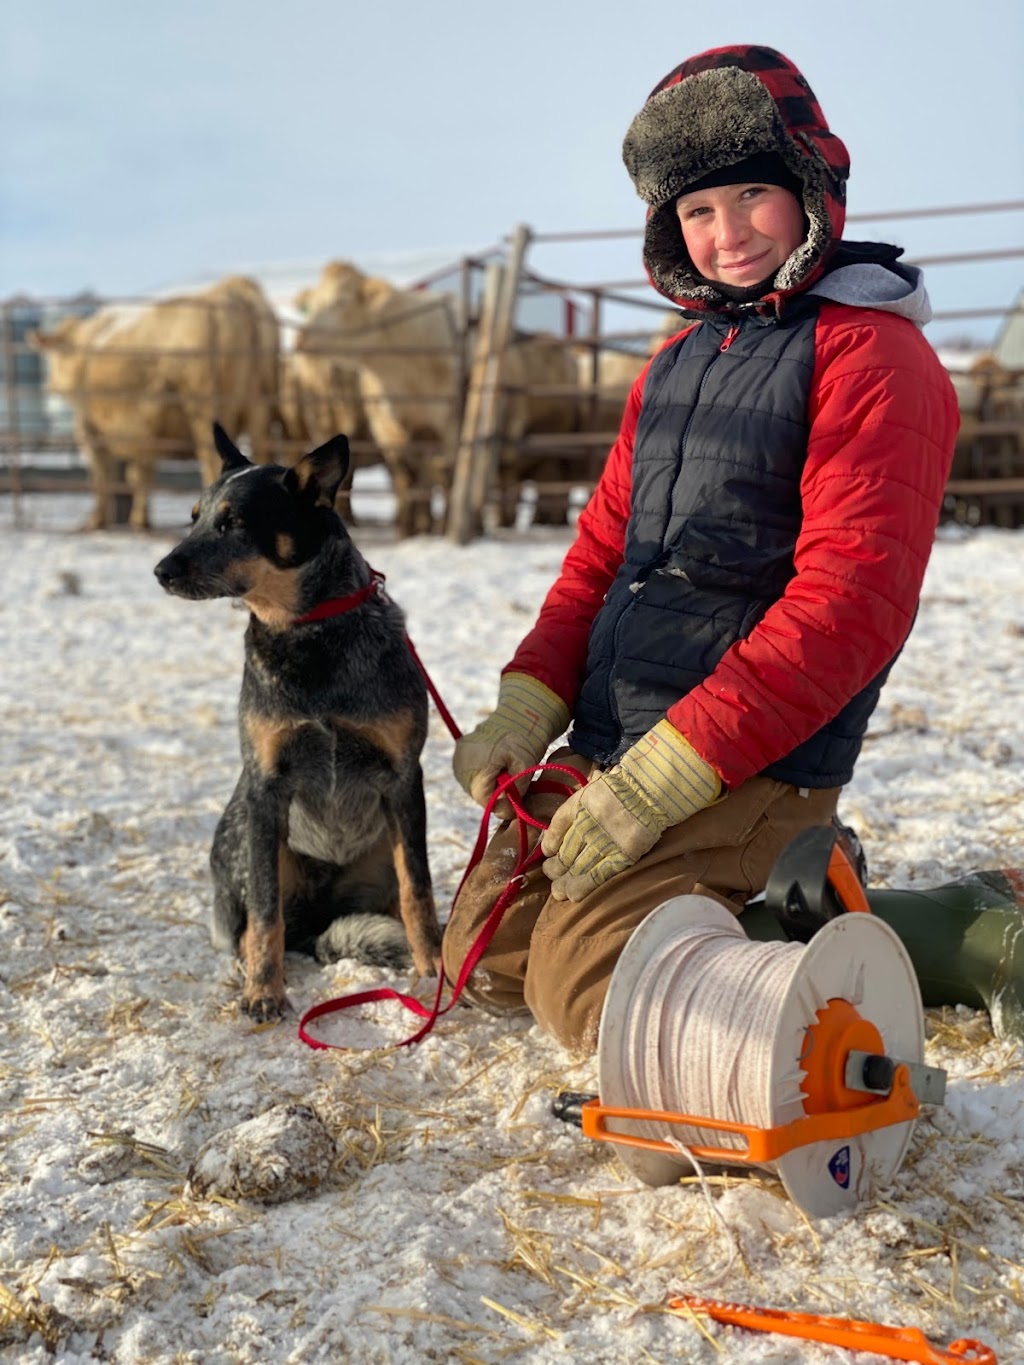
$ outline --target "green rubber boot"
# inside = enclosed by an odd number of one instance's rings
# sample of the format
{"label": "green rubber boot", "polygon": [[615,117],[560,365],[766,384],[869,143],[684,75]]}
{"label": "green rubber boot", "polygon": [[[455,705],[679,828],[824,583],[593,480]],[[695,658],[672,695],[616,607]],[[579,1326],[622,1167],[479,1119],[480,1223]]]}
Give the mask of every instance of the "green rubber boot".
{"label": "green rubber boot", "polygon": [[[926,1006],[962,1004],[988,1010],[997,1038],[1024,1041],[1024,869],[972,872],[956,882],[925,891],[867,889],[871,911],[895,929],[910,955]],[[773,915],[761,901],[744,909],[740,923],[752,939],[765,941],[785,938]]]}

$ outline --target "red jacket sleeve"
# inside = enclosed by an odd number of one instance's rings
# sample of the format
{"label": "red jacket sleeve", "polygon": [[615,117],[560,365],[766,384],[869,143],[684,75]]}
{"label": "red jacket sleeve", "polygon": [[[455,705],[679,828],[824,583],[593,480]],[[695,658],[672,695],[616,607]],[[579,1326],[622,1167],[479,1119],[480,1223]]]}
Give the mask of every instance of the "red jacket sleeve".
{"label": "red jacket sleeve", "polygon": [[547,594],[535,624],[503,671],[527,672],[547,685],[573,709],[584,675],[590,628],[623,558],[626,528],[630,514],[632,454],[637,423],[649,361],[631,387],[617,436],[591,498],[579,516],[576,539],[566,555],[559,576]]}
{"label": "red jacket sleeve", "polygon": [[732,646],[706,681],[668,709],[668,717],[732,788],[791,751],[834,717],[898,652],[912,625],[951,464],[959,417],[953,386],[929,344],[911,322],[885,313],[825,304],[817,322],[815,367],[810,390],[808,454],[802,480],[803,523],[795,548],[795,576],[748,637]]}

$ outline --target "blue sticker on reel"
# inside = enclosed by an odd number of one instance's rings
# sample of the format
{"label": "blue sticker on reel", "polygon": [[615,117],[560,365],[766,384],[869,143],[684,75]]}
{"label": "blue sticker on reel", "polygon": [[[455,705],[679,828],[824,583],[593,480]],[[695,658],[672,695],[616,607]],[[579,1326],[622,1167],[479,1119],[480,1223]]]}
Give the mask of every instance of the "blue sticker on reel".
{"label": "blue sticker on reel", "polygon": [[850,1180],[850,1146],[845,1146],[834,1153],[828,1163],[828,1169],[834,1181],[843,1189],[848,1188]]}

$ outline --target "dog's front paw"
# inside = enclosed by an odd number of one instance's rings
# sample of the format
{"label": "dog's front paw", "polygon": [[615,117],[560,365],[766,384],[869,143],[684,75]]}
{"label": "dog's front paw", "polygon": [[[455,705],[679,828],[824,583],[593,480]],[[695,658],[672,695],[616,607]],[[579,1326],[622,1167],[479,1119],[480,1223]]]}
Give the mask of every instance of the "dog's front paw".
{"label": "dog's front paw", "polygon": [[422,977],[440,976],[442,969],[442,956],[440,942],[427,939],[416,944],[413,949],[413,964],[417,973]]}
{"label": "dog's front paw", "polygon": [[280,1018],[284,1013],[286,1005],[286,997],[267,994],[258,994],[250,995],[245,993],[241,1001],[241,1009],[243,1013],[258,1023],[269,1022]]}

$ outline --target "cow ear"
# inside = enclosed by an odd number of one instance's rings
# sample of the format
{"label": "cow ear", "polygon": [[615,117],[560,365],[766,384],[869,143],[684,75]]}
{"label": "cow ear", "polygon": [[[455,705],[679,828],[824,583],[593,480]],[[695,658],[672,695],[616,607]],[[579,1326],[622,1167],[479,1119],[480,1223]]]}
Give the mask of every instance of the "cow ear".
{"label": "cow ear", "polygon": [[250,463],[229,437],[219,422],[213,422],[213,433],[215,446],[222,459],[222,474],[248,466]]}
{"label": "cow ear", "polygon": [[350,459],[349,441],[344,434],[338,434],[300,460],[285,473],[285,485],[290,492],[312,496],[316,502],[332,507],[339,487],[348,472]]}

